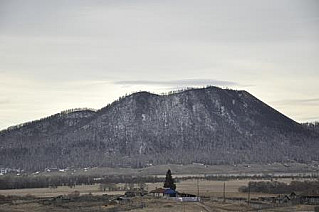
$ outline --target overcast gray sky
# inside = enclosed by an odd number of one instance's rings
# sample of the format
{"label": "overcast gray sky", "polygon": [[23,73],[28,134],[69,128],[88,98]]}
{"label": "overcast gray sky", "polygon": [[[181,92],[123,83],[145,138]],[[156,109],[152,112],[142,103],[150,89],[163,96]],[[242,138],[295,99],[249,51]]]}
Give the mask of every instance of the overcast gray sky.
{"label": "overcast gray sky", "polygon": [[319,120],[319,0],[224,0],[220,1],[208,0],[160,0],[156,1],[148,0],[0,0],[0,130],[13,125],[47,116],[67,109],[81,107],[101,108],[126,93],[143,90],[159,93],[185,87],[211,85],[236,89],[244,89],[286,115],[299,122]]}

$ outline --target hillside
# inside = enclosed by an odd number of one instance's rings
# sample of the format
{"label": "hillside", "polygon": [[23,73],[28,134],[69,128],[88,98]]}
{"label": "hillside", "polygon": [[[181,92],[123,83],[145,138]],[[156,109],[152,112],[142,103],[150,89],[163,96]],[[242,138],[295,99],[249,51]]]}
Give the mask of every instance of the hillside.
{"label": "hillside", "polygon": [[33,170],[39,170],[48,167],[57,167],[61,168],[73,166],[77,167],[98,166],[123,167],[142,167],[149,163],[156,164],[165,164],[169,163],[186,164],[197,162],[208,164],[261,163],[288,161],[292,160],[302,162],[318,160],[319,138],[318,133],[292,120],[275,110],[245,91],[239,91],[210,87],[200,89],[192,89],[168,95],[157,95],[146,92],[139,92],[120,99],[97,111],[85,110],[78,110],[61,113],[44,119],[0,132],[0,166]]}

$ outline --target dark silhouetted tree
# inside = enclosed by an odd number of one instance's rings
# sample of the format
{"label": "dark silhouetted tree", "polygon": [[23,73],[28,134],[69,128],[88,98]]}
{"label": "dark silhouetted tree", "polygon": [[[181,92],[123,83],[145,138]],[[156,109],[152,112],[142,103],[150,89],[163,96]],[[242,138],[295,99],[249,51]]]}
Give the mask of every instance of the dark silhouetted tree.
{"label": "dark silhouetted tree", "polygon": [[166,178],[164,184],[164,188],[169,188],[175,190],[176,188],[176,184],[175,186],[174,179],[172,177],[171,170],[169,169],[166,174]]}

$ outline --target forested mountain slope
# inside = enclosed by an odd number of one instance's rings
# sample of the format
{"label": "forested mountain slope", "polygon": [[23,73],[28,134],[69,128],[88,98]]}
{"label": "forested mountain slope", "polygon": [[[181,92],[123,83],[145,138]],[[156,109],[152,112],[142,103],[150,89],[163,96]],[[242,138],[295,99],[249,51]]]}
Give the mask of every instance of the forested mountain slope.
{"label": "forested mountain slope", "polygon": [[148,163],[157,164],[175,163],[182,164],[197,162],[208,164],[235,163],[260,163],[293,160],[303,162],[318,160],[319,138],[318,132],[310,129],[292,120],[275,110],[245,91],[239,91],[210,87],[200,89],[192,89],[168,95],[157,95],[146,92],[138,92],[120,99],[97,111],[87,110],[78,110],[61,113],[41,120],[0,132],[0,165],[5,167],[22,168],[29,170],[38,170],[47,167],[57,167],[61,168],[71,166],[81,167],[92,166],[100,166],[141,167]]}

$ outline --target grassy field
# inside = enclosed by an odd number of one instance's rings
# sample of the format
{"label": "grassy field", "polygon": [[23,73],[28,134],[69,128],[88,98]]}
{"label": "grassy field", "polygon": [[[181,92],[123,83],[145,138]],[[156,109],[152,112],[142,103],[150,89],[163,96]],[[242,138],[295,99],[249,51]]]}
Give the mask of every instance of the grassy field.
{"label": "grassy field", "polygon": [[[209,197],[223,197],[223,187],[225,181],[225,186],[226,196],[231,197],[246,197],[247,194],[239,192],[238,188],[242,186],[247,186],[249,181],[254,181],[249,179],[241,180],[230,180],[226,181],[206,180],[188,179],[190,180],[183,180],[176,183],[178,192],[190,193],[197,195],[199,190],[199,195]],[[21,196],[32,195],[38,197],[52,197],[60,195],[66,195],[72,193],[70,192],[79,191],[81,195],[89,194],[90,193],[94,195],[101,195],[105,194],[112,195],[116,195],[118,194],[123,195],[126,191],[110,191],[104,192],[99,190],[99,183],[94,185],[79,185],[72,188],[65,186],[60,186],[56,188],[42,188],[20,189],[0,190],[0,195],[14,195]],[[146,189],[150,191],[163,186],[163,183],[146,183]],[[292,182],[292,178],[286,178],[282,179],[278,179],[278,181],[288,183]],[[253,193],[250,195],[253,197],[262,195],[259,193],[255,194]],[[118,184],[117,187],[123,187],[123,184]],[[273,195],[271,194],[263,194],[266,196]]]}
{"label": "grassy field", "polygon": [[176,201],[161,198],[147,197],[137,197],[132,199],[127,203],[114,203],[107,201],[89,201],[83,200],[79,201],[55,202],[49,200],[45,203],[41,200],[32,199],[15,201],[14,203],[4,204],[0,204],[0,212],[26,212],[30,211],[39,212],[44,212],[48,211],[55,212],[72,212],[78,211],[87,212],[91,211],[108,212],[120,212],[124,211],[139,212],[165,212],[169,211],[186,212],[213,212],[236,211],[272,211],[276,212],[293,211],[314,211],[316,206],[306,205],[288,206],[284,206],[260,210],[247,205],[247,203],[229,203],[217,202],[206,200],[199,202],[174,202]]}
{"label": "grassy field", "polygon": [[[237,166],[221,165],[207,166],[199,164],[194,164],[185,166],[181,165],[173,165],[153,166],[141,169],[119,168],[115,169],[111,168],[93,168],[70,170],[63,172],[41,172],[33,175],[43,175],[47,176],[60,175],[92,175],[96,176],[114,175],[123,176],[127,175],[134,176],[155,176],[164,177],[167,169],[171,169],[174,177],[179,179],[176,184],[178,192],[196,194],[203,198],[201,202],[188,203],[178,202],[162,198],[157,198],[150,196],[132,198],[129,202],[121,203],[113,200],[119,196],[124,194],[125,190],[101,192],[99,184],[89,185],[77,185],[71,188],[67,186],[60,186],[56,188],[12,189],[10,190],[0,190],[0,212],[12,212],[33,211],[37,212],[48,211],[54,212],[59,211],[65,212],[76,211],[105,211],[112,212],[121,211],[144,212],[156,212],[179,211],[183,212],[202,211],[256,211],[256,209],[248,205],[246,201],[248,194],[239,192],[238,188],[242,186],[247,186],[249,181],[255,180],[249,177],[245,179],[217,180],[192,179],[182,180],[183,177],[203,177],[212,174],[234,174],[251,176],[257,174],[271,174],[276,175],[286,174],[301,177],[299,178],[278,178],[277,181],[289,183],[293,180],[314,180],[305,178],[305,173],[312,175],[318,175],[318,167],[309,165],[295,163],[290,165],[277,163],[266,165],[241,165]],[[314,211],[314,206],[301,205],[293,206],[278,207],[269,209],[264,209],[261,211]],[[80,196],[78,199],[56,200],[56,197],[61,195],[67,198],[76,191],[80,191]],[[146,189],[150,191],[163,186],[163,183],[146,183]],[[251,193],[250,197],[255,198],[263,196],[277,196],[277,194]],[[225,194],[229,201],[223,202],[223,198],[224,182],[225,184]],[[244,198],[239,202],[232,202],[231,198]],[[124,184],[117,184],[118,187],[124,187]]]}
{"label": "grassy field", "polygon": [[104,168],[94,167],[83,169],[75,169],[64,172],[44,172],[40,171],[39,175],[43,175],[47,176],[54,175],[67,175],[71,174],[78,175],[118,175],[151,176],[165,176],[166,170],[171,169],[174,176],[180,176],[178,177],[189,176],[196,176],[214,174],[280,174],[280,173],[301,175],[306,174],[319,174],[319,166],[316,164],[310,165],[312,164],[292,163],[288,164],[276,163],[270,164],[258,164],[224,165],[203,165],[199,164],[181,165],[174,164],[166,165],[159,165],[147,167],[139,169],[125,168]]}
{"label": "grassy field", "polygon": [[11,195],[22,196],[31,195],[37,197],[53,197],[61,195],[67,195],[75,191],[79,191],[81,195],[91,194],[98,195],[108,194],[109,195],[122,195],[126,192],[124,191],[113,191],[103,192],[99,190],[99,186],[100,185],[97,184],[93,185],[84,185],[76,186],[73,188],[71,188],[67,186],[60,186],[54,189],[48,188],[41,188],[21,189],[0,190],[0,195]]}
{"label": "grassy field", "polygon": [[[110,204],[110,199],[116,198],[116,195],[123,195],[125,191],[112,191],[104,192],[100,191],[98,184],[94,185],[83,185],[72,188],[65,186],[61,186],[55,189],[46,188],[30,189],[0,190],[0,195],[8,196],[13,195],[22,197],[10,203],[4,203],[0,204],[0,212],[36,211],[68,211],[114,211],[151,212],[183,211],[187,212],[196,211],[241,211],[254,210],[254,208],[248,206],[246,201],[238,202],[233,202],[227,201],[224,203],[221,201],[216,201],[217,198],[223,198],[223,193],[224,181],[213,181],[203,180],[191,179],[181,181],[177,183],[177,190],[181,192],[197,194],[199,188],[199,194],[202,198],[202,202],[189,203],[177,202],[161,198],[155,198],[151,196],[133,198],[127,203],[122,204],[116,203]],[[236,197],[247,198],[247,193],[242,193],[238,191],[239,187],[247,185],[250,179],[244,180],[231,180],[225,181],[226,198]],[[90,198],[79,201],[56,202],[52,201],[52,197],[56,197],[60,195],[68,196],[75,191],[79,191],[81,196]],[[314,211],[314,206],[298,205],[300,206],[289,206],[262,210],[264,211]],[[147,190],[150,191],[158,187],[162,187],[163,183],[147,183]],[[251,193],[251,198],[263,196],[278,196],[275,194]],[[92,201],[92,198],[100,196],[107,193],[109,200],[102,200]],[[279,179],[279,181],[288,183],[293,180],[286,178],[284,179]],[[48,205],[43,203],[48,201]]]}

